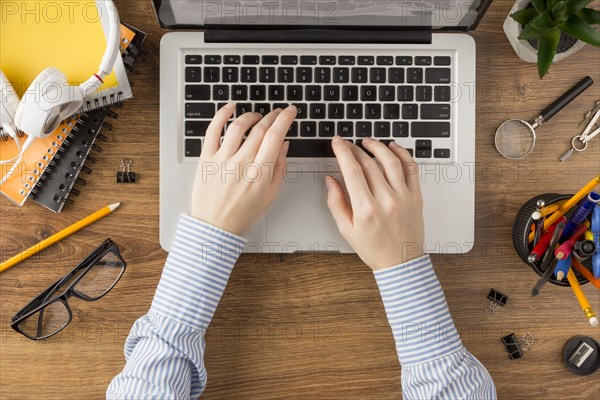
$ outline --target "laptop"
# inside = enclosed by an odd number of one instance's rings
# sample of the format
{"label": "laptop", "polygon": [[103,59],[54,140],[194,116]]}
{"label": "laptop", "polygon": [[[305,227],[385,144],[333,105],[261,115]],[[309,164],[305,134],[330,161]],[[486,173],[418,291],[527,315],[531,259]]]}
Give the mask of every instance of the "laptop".
{"label": "laptop", "polygon": [[298,108],[298,117],[289,131],[288,171],[278,197],[262,218],[243,235],[250,241],[244,251],[260,253],[328,252],[354,252],[338,231],[326,204],[325,175],[341,175],[330,146],[335,133],[361,146],[364,137],[373,137],[387,143],[393,140],[409,150],[419,165],[424,204],[426,238],[424,251],[431,253],[466,253],[474,246],[475,131],[475,42],[466,32],[476,28],[491,0],[440,1],[354,0],[285,0],[253,1],[153,0],[162,27],[175,30],[163,36],[160,47],[160,244],[168,252],[174,237],[178,216],[190,210],[192,184],[202,146],[205,130],[217,109],[230,100],[237,102],[236,117],[250,110],[264,114],[275,108],[295,104]]}

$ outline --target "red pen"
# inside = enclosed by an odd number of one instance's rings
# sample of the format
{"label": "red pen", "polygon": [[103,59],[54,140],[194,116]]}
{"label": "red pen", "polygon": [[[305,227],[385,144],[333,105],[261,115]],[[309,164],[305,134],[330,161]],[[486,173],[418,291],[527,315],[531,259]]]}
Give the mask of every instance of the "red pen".
{"label": "red pen", "polygon": [[574,247],[576,241],[588,230],[590,225],[589,221],[586,220],[582,223],[571,237],[560,245],[555,251],[555,257],[560,260],[565,258],[570,255]]}
{"label": "red pen", "polygon": [[545,232],[540,239],[531,252],[528,257],[528,261],[531,263],[536,263],[548,249],[549,244],[555,230],[557,226],[561,221],[566,223],[566,217],[562,216],[562,217],[555,221]]}

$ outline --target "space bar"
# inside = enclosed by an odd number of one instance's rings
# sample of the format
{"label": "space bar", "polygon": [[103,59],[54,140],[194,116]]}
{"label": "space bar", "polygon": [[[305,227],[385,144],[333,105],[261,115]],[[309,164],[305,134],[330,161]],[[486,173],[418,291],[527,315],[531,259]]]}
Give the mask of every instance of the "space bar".
{"label": "space bar", "polygon": [[289,144],[288,157],[335,157],[332,149],[331,140],[308,139],[306,140],[289,140]]}

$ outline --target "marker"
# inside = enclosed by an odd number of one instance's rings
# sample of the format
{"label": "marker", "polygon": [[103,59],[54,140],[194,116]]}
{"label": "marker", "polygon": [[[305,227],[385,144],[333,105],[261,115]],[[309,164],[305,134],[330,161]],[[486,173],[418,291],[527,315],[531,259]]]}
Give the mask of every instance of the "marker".
{"label": "marker", "polygon": [[557,226],[561,222],[566,223],[566,217],[562,217],[553,224],[553,225],[549,227],[535,246],[527,258],[530,263],[536,263],[542,256],[547,250],[550,242],[553,236],[553,234]]}
{"label": "marker", "polygon": [[580,305],[590,324],[595,327],[599,325],[599,321],[594,312],[589,302],[583,292],[575,275],[572,270],[568,270],[567,278],[575,295],[577,298]]}
{"label": "marker", "polygon": [[552,236],[548,249],[545,253],[540,266],[540,270],[544,272],[543,276],[540,278],[534,287],[531,292],[532,298],[538,295],[543,287],[547,282],[553,274],[554,270],[553,268],[549,268],[550,264],[554,258],[553,255],[554,250],[558,242],[558,240],[564,229],[565,223],[562,219],[556,227]]}
{"label": "marker", "polygon": [[556,266],[554,270],[554,274],[559,282],[562,281],[563,277],[567,274],[571,266],[571,262],[572,258],[571,255],[569,255],[562,259],[558,259]]}
{"label": "marker", "polygon": [[593,211],[591,221],[591,231],[593,234],[593,238],[596,248],[594,253],[592,257],[592,269],[593,273],[596,278],[600,278],[600,205],[596,204]]}
{"label": "marker", "polygon": [[600,200],[600,194],[592,191],[588,195],[581,203],[574,213],[569,221],[565,227],[560,240],[566,240],[571,237],[580,225],[586,220],[589,215],[593,210]]}
{"label": "marker", "polygon": [[596,246],[594,242],[589,240],[581,240],[576,242],[573,251],[573,256],[580,260],[584,260],[594,255],[596,251]]}
{"label": "marker", "polygon": [[574,247],[576,241],[582,236],[583,236],[589,227],[589,223],[587,220],[582,224],[580,225],[572,236],[568,240],[564,242],[556,249],[555,254],[556,258],[561,259],[565,258],[566,256],[570,255]]}

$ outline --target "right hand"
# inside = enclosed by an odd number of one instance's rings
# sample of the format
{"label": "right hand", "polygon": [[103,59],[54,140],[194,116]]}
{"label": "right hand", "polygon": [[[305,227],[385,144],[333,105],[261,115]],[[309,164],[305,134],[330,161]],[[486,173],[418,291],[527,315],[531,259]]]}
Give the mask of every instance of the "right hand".
{"label": "right hand", "polygon": [[424,234],[423,203],[417,166],[407,150],[392,142],[389,147],[378,141],[369,138],[363,141],[365,148],[372,153],[379,162],[382,168],[358,146],[335,136],[332,145],[344,179],[349,201],[343,188],[335,178],[328,176],[325,181],[328,191],[328,205],[341,233],[365,263],[374,271],[391,267],[406,262],[424,255]]}

